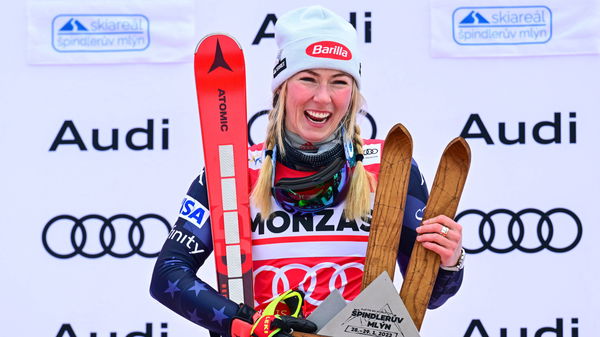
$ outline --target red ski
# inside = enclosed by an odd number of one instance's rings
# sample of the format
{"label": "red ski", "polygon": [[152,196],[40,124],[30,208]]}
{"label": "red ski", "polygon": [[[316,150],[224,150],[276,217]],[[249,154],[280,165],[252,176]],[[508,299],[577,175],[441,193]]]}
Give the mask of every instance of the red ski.
{"label": "red ski", "polygon": [[194,65],[199,112],[211,219],[213,244],[219,292],[237,303],[244,303],[253,307],[251,240],[248,176],[246,90],[244,55],[238,43],[228,35],[207,35],[199,44],[195,52]]}

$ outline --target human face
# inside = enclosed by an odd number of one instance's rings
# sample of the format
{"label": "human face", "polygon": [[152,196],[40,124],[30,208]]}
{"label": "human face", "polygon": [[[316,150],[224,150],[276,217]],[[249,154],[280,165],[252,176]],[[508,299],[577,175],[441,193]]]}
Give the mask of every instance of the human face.
{"label": "human face", "polygon": [[319,142],[324,140],[328,137],[337,129],[348,110],[351,101],[353,78],[346,73],[337,70],[325,69],[312,69],[299,72],[290,78],[287,82],[287,91],[285,105],[285,127],[290,131],[298,135],[307,142]]}

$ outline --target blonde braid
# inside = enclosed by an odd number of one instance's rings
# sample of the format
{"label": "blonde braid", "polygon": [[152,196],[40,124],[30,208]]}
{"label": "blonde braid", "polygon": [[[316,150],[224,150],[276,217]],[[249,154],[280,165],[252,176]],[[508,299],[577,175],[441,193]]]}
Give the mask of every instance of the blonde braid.
{"label": "blonde braid", "polygon": [[[259,211],[262,217],[267,216],[271,213],[272,207],[271,190],[273,170],[272,156],[265,156],[259,172],[259,177],[251,193],[250,198]],[[287,86],[285,82],[279,92],[279,96],[274,104],[273,108],[269,113],[267,131],[267,136],[263,148],[266,150],[273,150],[277,144],[278,150],[283,149],[281,145],[283,141],[283,131],[285,100]]]}
{"label": "blonde braid", "polygon": [[[346,197],[345,214],[346,218],[351,219],[364,218],[368,216],[371,210],[370,193],[375,190],[375,180],[372,174],[365,169],[362,161],[357,161],[354,169],[348,193]],[[344,123],[347,131],[345,137],[350,138],[355,147],[357,155],[363,155],[363,141],[360,134],[360,128],[356,122],[357,115],[363,105],[364,100],[355,84],[354,84],[351,104],[350,104],[348,117]]]}
{"label": "blonde braid", "polygon": [[[366,218],[370,214],[371,208],[371,201],[370,194],[374,189],[374,177],[365,168],[362,161],[357,161],[354,169],[348,194],[346,198],[345,215],[348,219]],[[357,154],[363,154],[363,142],[360,136],[360,127],[355,124],[353,140]]]}

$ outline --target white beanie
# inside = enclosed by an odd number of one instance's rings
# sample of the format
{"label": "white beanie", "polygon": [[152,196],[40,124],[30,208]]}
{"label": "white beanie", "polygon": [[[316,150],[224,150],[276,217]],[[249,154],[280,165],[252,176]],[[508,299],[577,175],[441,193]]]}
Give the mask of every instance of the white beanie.
{"label": "white beanie", "polygon": [[286,80],[301,70],[320,68],[340,70],[351,75],[359,87],[361,67],[358,46],[357,32],[351,24],[333,12],[320,6],[311,6],[293,10],[286,13],[277,20],[275,27],[275,37],[279,50],[276,64],[273,70],[272,90],[274,91]]}

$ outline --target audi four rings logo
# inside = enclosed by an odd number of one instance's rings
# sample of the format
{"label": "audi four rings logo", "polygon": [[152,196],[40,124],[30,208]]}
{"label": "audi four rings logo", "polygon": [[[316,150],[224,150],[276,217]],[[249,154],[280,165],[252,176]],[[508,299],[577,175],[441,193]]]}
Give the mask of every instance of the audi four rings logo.
{"label": "audi four rings logo", "polygon": [[[478,235],[480,241],[476,247],[464,248],[467,253],[474,254],[489,250],[495,253],[508,253],[516,249],[525,253],[535,253],[545,249],[557,253],[563,253],[572,250],[580,241],[582,237],[582,222],[574,212],[564,208],[555,208],[545,212],[534,208],[527,208],[515,213],[507,209],[497,209],[487,213],[474,209],[466,210],[457,215],[455,220],[462,224],[464,228],[469,228],[470,219],[475,218],[479,221]],[[508,244],[500,244],[498,238],[497,227],[507,228]],[[526,233],[531,233],[527,240],[525,240]]]}
{"label": "audi four rings logo", "polygon": [[[282,285],[286,289],[290,287],[290,279],[287,274],[292,274],[294,279],[304,279],[309,282],[306,289],[302,283],[298,288],[305,293],[304,300],[309,303],[316,306],[320,305],[324,301],[316,299],[312,296],[315,293],[325,293],[327,294],[336,289],[335,283],[339,281],[343,286],[338,289],[342,295],[349,278],[345,271],[352,269],[362,271],[364,268],[363,264],[351,262],[341,265],[336,263],[328,262],[323,262],[311,267],[297,263],[293,263],[280,268],[268,265],[262,266],[254,271],[255,280],[260,280],[267,284],[271,284],[273,298],[279,293],[278,286]],[[328,289],[317,289],[317,277],[329,272],[333,272],[328,283]],[[269,276],[260,274],[267,271]],[[268,281],[272,274],[272,281]]]}
{"label": "audi four rings logo", "polygon": [[[108,254],[116,258],[126,258],[135,254],[149,258],[157,257],[160,249],[150,252],[142,250],[149,231],[166,230],[165,234],[160,236],[162,241],[171,230],[169,222],[161,216],[156,214],[146,214],[136,218],[126,214],[118,214],[107,218],[96,213],[79,218],[69,215],[60,215],[53,218],[45,225],[42,234],[42,243],[49,254],[57,258],[66,259],[79,255],[88,258],[98,258]],[[126,241],[127,243],[115,245],[118,237],[123,237],[119,242]],[[93,230],[96,234],[93,239],[87,233]],[[127,234],[119,235],[126,230]]]}

